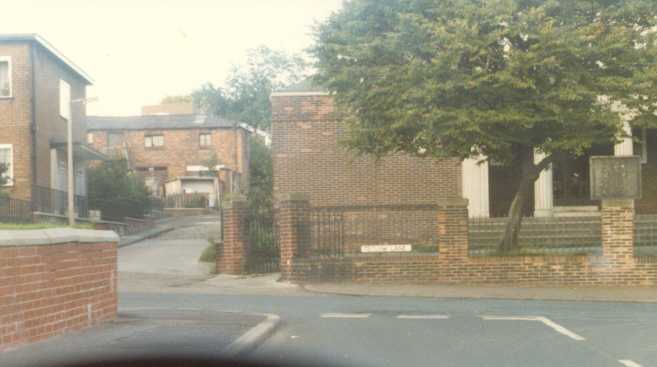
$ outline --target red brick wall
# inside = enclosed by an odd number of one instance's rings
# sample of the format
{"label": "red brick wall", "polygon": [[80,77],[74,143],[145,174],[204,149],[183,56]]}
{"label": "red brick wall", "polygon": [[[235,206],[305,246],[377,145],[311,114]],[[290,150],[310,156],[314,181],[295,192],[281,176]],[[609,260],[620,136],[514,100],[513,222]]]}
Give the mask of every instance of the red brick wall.
{"label": "red brick wall", "polygon": [[246,273],[247,250],[248,240],[246,234],[246,226],[247,204],[245,200],[234,200],[229,207],[224,209],[223,222],[223,242],[220,249],[217,252],[216,267],[218,273],[238,275]]}
{"label": "red brick wall", "polygon": [[[439,251],[438,255],[387,254],[354,256],[337,259],[323,258],[294,258],[288,279],[296,282],[345,280],[359,282],[400,282],[421,283],[425,282],[448,283],[491,283],[590,286],[657,286],[657,257],[635,257],[633,253],[633,213],[631,208],[620,206],[602,206],[603,256],[492,256],[468,257],[468,230],[467,209],[452,204],[441,206],[436,220]],[[286,234],[280,233],[281,239]]]}
{"label": "red brick wall", "polygon": [[272,143],[274,166],[274,195],[277,203],[290,193],[308,193],[312,206],[374,205],[383,204],[431,204],[445,198],[461,196],[461,165],[458,159],[422,159],[400,154],[376,160],[370,157],[356,157],[337,144],[343,134],[343,127],[333,105],[332,96],[279,96],[273,95],[272,100],[273,117],[272,134]]}
{"label": "red brick wall", "polygon": [[117,252],[116,243],[66,243],[62,244],[33,246],[0,247],[0,351],[23,344],[41,340],[61,333],[81,329],[115,317],[117,310]]}

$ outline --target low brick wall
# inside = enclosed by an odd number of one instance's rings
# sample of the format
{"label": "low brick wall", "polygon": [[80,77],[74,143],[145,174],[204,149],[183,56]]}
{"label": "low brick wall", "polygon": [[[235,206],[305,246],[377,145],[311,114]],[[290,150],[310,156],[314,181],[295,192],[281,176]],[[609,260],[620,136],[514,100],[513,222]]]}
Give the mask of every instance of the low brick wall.
{"label": "low brick wall", "polygon": [[50,229],[25,231],[0,231],[0,351],[74,330],[79,330],[116,317],[117,310],[117,245],[118,237],[114,232],[70,229]]}
{"label": "low brick wall", "polygon": [[530,285],[615,286],[646,286],[657,285],[657,257],[635,257],[633,266],[622,270],[615,269],[603,256],[523,256],[501,257],[471,257],[465,262],[447,262],[438,255],[393,255],[389,256],[355,256],[338,259],[321,258],[309,259],[295,259],[289,281],[303,283],[345,281],[376,283],[480,283],[500,283]]}
{"label": "low brick wall", "polygon": [[[490,256],[470,257],[468,249],[468,222],[467,201],[454,199],[439,204],[436,222],[436,234],[438,241],[439,254],[399,254],[359,255],[340,258],[304,258],[293,251],[281,252],[281,257],[288,265],[289,270],[283,273],[284,279],[299,282],[346,281],[362,282],[459,283],[508,283],[528,285],[607,286],[657,286],[657,257],[638,257],[634,255],[634,209],[631,202],[603,202],[601,218],[602,255],[550,256]],[[291,238],[285,245],[290,248],[298,248],[298,238],[287,233],[295,231],[297,221],[304,220],[302,215],[296,214],[282,218],[294,224],[287,226],[281,226],[280,241]]]}

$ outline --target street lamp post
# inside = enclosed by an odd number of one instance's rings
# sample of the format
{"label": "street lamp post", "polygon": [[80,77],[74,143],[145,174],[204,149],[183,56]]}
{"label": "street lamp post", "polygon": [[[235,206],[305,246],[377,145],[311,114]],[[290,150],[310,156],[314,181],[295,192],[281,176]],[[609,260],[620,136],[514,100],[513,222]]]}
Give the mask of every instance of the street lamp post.
{"label": "street lamp post", "polygon": [[68,178],[67,189],[68,209],[67,213],[69,226],[74,226],[76,222],[75,217],[75,188],[74,177],[75,179],[74,170],[73,137],[73,105],[77,103],[85,105],[96,100],[95,98],[81,98],[70,101],[70,109],[67,121],[67,154]]}

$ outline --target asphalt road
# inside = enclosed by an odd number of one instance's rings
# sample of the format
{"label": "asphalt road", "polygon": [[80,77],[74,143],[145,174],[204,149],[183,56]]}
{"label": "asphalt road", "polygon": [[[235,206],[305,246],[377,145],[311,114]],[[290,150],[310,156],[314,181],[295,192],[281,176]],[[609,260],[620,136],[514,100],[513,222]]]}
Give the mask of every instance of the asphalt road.
{"label": "asphalt road", "polygon": [[156,307],[122,307],[117,320],[84,331],[74,332],[22,347],[15,350],[0,353],[0,367],[24,367],[68,365],[97,360],[149,355],[155,356],[169,352],[184,356],[198,357],[203,356],[222,356],[232,343],[264,320],[265,316],[239,313],[169,307],[161,304]]}
{"label": "asphalt road", "polygon": [[209,310],[227,310],[279,314],[283,323],[274,335],[251,354],[251,358],[283,362],[291,360],[328,363],[343,366],[621,366],[657,366],[657,305],[651,304],[479,300],[451,300],[420,298],[331,296],[327,295],[269,296],[138,294],[123,294],[121,308],[160,306]]}

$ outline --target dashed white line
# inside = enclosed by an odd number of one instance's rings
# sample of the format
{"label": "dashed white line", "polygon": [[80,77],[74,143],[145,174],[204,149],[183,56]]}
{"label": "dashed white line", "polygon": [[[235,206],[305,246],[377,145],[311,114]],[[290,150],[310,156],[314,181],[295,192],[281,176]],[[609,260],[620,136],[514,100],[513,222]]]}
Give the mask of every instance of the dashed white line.
{"label": "dashed white line", "polygon": [[319,316],[322,318],[331,318],[350,319],[364,319],[368,318],[372,315],[368,313],[324,313]]}
{"label": "dashed white line", "polygon": [[627,367],[642,367],[641,365],[631,360],[619,360],[620,363]]}
{"label": "dashed white line", "polygon": [[560,325],[545,317],[539,316],[490,316],[486,315],[481,317],[485,320],[495,320],[518,321],[536,321],[541,322],[545,325],[551,328],[559,333],[577,341],[583,341],[587,339],[575,333]]}
{"label": "dashed white line", "polygon": [[420,320],[429,320],[434,319],[438,320],[449,319],[449,315],[402,315],[397,315],[397,319],[401,319]]}

